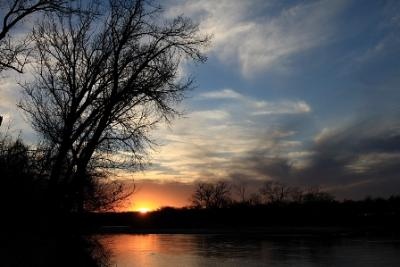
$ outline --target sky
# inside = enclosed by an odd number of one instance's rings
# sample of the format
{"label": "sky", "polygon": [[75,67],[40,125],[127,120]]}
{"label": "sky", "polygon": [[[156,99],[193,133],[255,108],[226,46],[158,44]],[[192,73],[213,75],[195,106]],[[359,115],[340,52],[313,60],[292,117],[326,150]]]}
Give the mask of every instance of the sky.
{"label": "sky", "polygon": [[[144,172],[123,174],[135,179],[139,189],[128,209],[137,209],[145,206],[152,209],[162,206],[183,206],[188,204],[195,182],[227,180],[234,184],[244,184],[254,188],[269,180],[273,180],[296,186],[318,186],[334,194],[339,199],[349,198],[356,199],[368,196],[387,196],[400,193],[400,1],[346,0],[324,1],[202,0],[168,0],[162,2],[167,19],[183,14],[198,23],[201,31],[214,37],[205,52],[209,60],[204,64],[182,64],[181,74],[195,77],[196,88],[188,92],[179,108],[185,114],[168,125],[160,125],[151,136],[161,145],[150,153],[150,164]],[[0,112],[5,115],[5,123],[11,122],[14,133],[19,133],[32,142],[37,138],[15,105],[20,97],[16,82],[22,78],[6,74],[0,85]]]}

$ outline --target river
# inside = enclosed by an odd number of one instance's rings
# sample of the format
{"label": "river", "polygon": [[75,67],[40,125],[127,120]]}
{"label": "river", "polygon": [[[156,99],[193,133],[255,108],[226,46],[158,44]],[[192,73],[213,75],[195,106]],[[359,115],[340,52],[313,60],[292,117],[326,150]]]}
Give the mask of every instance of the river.
{"label": "river", "polygon": [[347,237],[335,238],[300,237],[274,237],[258,235],[230,235],[204,234],[200,235],[192,234],[116,234],[99,236],[99,240],[111,253],[113,266],[124,267],[144,267],[148,266],[161,267],[228,266],[242,266],[246,267],[261,266],[271,266],[275,267],[288,266],[304,267],[315,266],[347,266],[352,267],[361,266],[365,267],[374,266],[389,267],[400,266],[400,241],[393,238],[351,238]]}

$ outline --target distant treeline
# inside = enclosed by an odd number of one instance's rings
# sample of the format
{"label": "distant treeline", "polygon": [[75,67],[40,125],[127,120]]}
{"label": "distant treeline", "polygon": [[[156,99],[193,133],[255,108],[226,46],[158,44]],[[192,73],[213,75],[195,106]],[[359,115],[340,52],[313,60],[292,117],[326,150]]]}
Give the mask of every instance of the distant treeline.
{"label": "distant treeline", "polygon": [[400,196],[393,196],[387,199],[379,198],[367,198],[363,200],[351,200],[337,201],[333,199],[304,197],[301,201],[296,200],[257,203],[234,201],[223,207],[215,207],[203,208],[193,207],[177,208],[167,207],[145,214],[137,212],[113,213],[96,213],[86,214],[85,221],[91,226],[95,225],[98,231],[108,231],[112,229],[118,231],[156,231],[166,229],[188,230],[207,229],[235,229],[239,228],[254,229],[289,227],[346,227],[362,231],[366,229],[371,229],[380,231],[399,232],[398,227],[400,223]]}
{"label": "distant treeline", "polygon": [[303,188],[299,186],[292,186],[276,181],[265,181],[257,191],[250,192],[249,189],[245,183],[237,184],[233,185],[225,181],[220,181],[215,183],[205,182],[196,183],[195,189],[191,197],[192,207],[197,208],[225,208],[237,205],[255,206],[262,204],[279,204],[294,202],[292,203],[323,202],[331,202],[336,198],[331,194],[322,190],[317,186]]}

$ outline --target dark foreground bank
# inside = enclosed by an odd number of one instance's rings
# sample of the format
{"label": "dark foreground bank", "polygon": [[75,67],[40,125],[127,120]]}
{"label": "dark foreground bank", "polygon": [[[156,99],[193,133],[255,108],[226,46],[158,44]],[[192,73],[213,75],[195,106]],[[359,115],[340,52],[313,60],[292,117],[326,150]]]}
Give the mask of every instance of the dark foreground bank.
{"label": "dark foreground bank", "polygon": [[265,205],[237,205],[226,208],[212,209],[180,208],[165,208],[144,214],[137,212],[111,213],[87,213],[82,220],[86,222],[87,229],[96,233],[227,233],[232,232],[255,233],[263,233],[271,235],[343,235],[369,233],[382,234],[398,234],[400,222],[400,203],[398,199],[391,201],[387,200],[369,201],[356,201],[300,204],[294,203],[285,203]]}

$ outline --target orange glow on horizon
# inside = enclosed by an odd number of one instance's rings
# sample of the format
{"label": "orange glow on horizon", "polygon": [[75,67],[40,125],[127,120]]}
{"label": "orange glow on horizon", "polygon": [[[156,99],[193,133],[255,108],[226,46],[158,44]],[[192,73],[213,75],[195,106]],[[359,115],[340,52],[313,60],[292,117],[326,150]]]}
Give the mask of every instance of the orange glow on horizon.
{"label": "orange glow on horizon", "polygon": [[151,209],[144,207],[142,207],[137,210],[137,211],[142,214],[145,214],[149,212],[150,210]]}
{"label": "orange glow on horizon", "polygon": [[146,212],[154,211],[160,208],[160,205],[151,201],[148,201],[144,199],[138,199],[134,197],[132,203],[128,209],[128,210],[142,213],[143,214],[148,213]]}
{"label": "orange glow on horizon", "polygon": [[189,198],[192,191],[191,185],[187,185],[176,183],[160,183],[145,181],[138,181],[137,184],[139,189],[126,201],[126,205],[123,205],[117,210],[122,211],[131,211],[144,213],[154,211],[166,206],[171,207],[177,207],[177,208],[186,206],[190,204]]}

